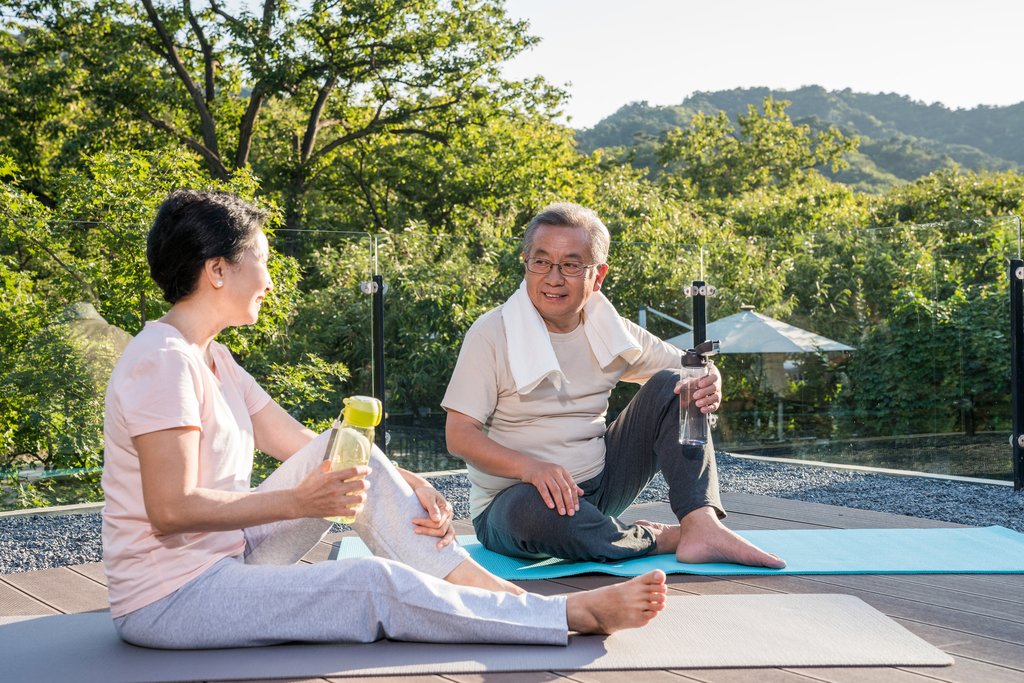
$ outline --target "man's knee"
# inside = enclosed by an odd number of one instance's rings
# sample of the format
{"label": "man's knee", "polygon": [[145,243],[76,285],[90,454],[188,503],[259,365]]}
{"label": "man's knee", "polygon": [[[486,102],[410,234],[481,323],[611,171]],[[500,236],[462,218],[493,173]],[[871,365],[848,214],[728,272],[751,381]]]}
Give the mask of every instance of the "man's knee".
{"label": "man's knee", "polygon": [[[535,487],[529,484],[519,484],[503,491],[491,504],[483,521],[488,528],[482,536],[500,536],[500,540],[496,537],[493,543],[503,546],[512,541],[522,552],[536,543],[548,543],[565,539],[575,533],[576,527],[575,519],[580,513],[560,515],[556,509],[549,508]],[[588,504],[580,500],[581,509]]]}
{"label": "man's knee", "polygon": [[658,371],[646,384],[661,390],[667,389],[674,394],[674,389],[680,378],[679,371],[668,369]]}

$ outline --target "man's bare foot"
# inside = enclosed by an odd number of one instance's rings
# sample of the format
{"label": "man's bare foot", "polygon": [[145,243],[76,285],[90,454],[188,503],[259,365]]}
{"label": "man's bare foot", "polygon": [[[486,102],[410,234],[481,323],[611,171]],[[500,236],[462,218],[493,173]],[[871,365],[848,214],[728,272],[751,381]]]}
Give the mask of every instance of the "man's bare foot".
{"label": "man's bare foot", "polygon": [[566,612],[569,630],[581,633],[610,634],[620,630],[645,626],[664,608],[667,590],[665,585],[666,575],[660,570],[655,570],[625,582],[567,596]]}
{"label": "man's bare foot", "polygon": [[680,525],[671,525],[643,520],[637,520],[635,524],[649,529],[655,537],[656,544],[655,548],[650,554],[654,555],[659,554],[666,554],[676,552],[680,536]]}
{"label": "man's bare foot", "polygon": [[482,567],[471,558],[467,558],[447,575],[444,580],[453,584],[480,588],[497,592],[506,592],[518,595],[526,593],[526,591],[512,583],[495,576]]}
{"label": "man's bare foot", "polygon": [[680,522],[680,537],[676,551],[676,558],[679,562],[692,564],[707,563],[728,563],[779,569],[786,567],[786,562],[775,555],[761,550],[723,525],[711,507],[702,507],[686,515]]}

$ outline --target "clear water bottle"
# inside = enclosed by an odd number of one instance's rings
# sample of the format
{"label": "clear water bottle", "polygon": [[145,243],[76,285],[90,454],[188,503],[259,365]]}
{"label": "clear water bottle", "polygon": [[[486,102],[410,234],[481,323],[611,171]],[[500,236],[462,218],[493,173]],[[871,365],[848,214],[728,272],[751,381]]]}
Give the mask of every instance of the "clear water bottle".
{"label": "clear water bottle", "polygon": [[710,373],[713,362],[710,357],[719,353],[719,342],[709,340],[685,352],[682,357],[682,367],[680,371],[681,386],[679,396],[679,444],[693,446],[705,446],[708,442],[709,419],[707,415],[701,412],[701,407],[697,405],[694,395],[700,388],[699,381]]}
{"label": "clear water bottle", "polygon": [[[367,464],[375,437],[375,427],[381,422],[382,408],[381,403],[378,399],[362,396],[356,396],[343,399],[344,407],[338,419],[334,421],[324,459],[331,462],[331,472]],[[355,517],[336,516],[324,518],[330,521],[343,524],[352,524]],[[345,481],[353,481],[362,477],[355,477]]]}

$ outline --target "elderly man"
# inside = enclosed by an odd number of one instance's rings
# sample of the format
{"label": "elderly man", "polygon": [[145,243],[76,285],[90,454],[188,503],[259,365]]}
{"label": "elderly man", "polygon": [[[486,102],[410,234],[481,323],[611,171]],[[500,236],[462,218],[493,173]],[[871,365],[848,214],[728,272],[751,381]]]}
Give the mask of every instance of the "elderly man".
{"label": "elderly man", "polygon": [[[548,206],[529,223],[522,243],[526,278],[518,291],[504,304],[484,314],[468,331],[442,405],[448,412],[446,434],[449,451],[467,461],[471,483],[471,513],[478,538],[485,547],[506,555],[530,559],[553,557],[575,560],[619,561],[651,554],[674,553],[678,561],[687,563],[726,562],[779,568],[786,563],[732,533],[718,519],[725,516],[719,497],[713,446],[682,446],[678,439],[678,385],[679,351],[620,316],[599,290],[608,271],[609,232],[594,211],[575,204],[559,203]],[[670,504],[680,524],[668,525],[641,521],[628,526],[617,519],[660,468],[669,484]],[[620,379],[644,385],[627,407],[606,430],[605,418],[610,393]],[[718,409],[722,376],[716,371],[701,381],[697,401],[704,413]]]}

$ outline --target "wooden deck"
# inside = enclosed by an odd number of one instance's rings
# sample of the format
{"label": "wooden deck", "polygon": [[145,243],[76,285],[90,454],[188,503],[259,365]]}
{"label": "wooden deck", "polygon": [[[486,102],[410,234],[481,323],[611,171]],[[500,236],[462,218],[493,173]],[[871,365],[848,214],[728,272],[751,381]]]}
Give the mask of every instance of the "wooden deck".
{"label": "wooden deck", "polygon": [[[876,682],[927,683],[935,681],[993,683],[1024,682],[1024,575],[860,575],[707,577],[669,575],[670,594],[685,595],[784,593],[837,593],[855,595],[956,659],[955,666],[942,668],[860,668],[661,670],[625,672],[558,672],[362,679],[346,678],[313,680],[378,683],[538,683],[561,680],[582,683],[685,683],[693,680],[708,683],[872,683]],[[105,579],[99,562],[80,566],[14,574],[0,575],[0,616],[57,614],[107,610]],[[726,521],[732,529],[877,528],[932,528],[958,525],[887,514],[741,494],[724,494],[723,501],[730,514]],[[549,595],[575,592],[622,580],[615,577],[592,574],[553,580],[520,582],[527,589]],[[631,507],[624,518],[673,522],[667,504],[658,503]],[[313,563],[326,560],[338,535],[331,536],[303,559]],[[473,533],[469,523],[458,522],[458,533]]]}

